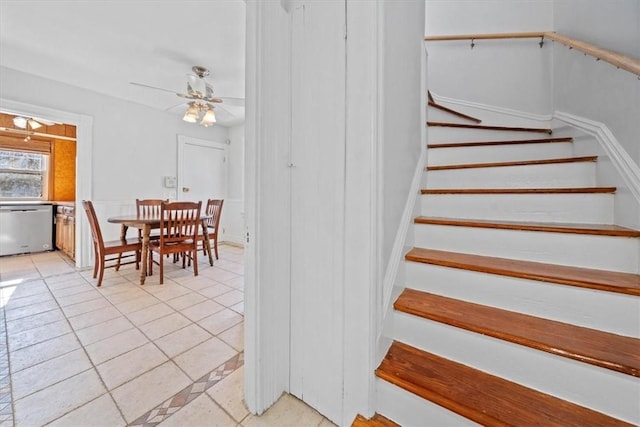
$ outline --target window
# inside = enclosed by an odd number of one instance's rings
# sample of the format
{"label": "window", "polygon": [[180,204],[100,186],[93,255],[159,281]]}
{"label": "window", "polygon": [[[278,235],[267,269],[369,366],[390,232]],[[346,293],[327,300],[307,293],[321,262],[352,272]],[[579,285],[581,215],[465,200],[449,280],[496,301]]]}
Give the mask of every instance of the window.
{"label": "window", "polygon": [[49,154],[33,152],[19,151],[0,149],[0,198],[5,199],[32,199],[47,200],[48,178]]}

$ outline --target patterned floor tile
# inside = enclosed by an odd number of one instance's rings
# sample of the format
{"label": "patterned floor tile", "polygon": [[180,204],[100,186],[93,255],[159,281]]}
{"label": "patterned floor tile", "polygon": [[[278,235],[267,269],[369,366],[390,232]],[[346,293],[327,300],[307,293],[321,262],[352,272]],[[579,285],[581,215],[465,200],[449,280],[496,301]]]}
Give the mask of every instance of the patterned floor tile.
{"label": "patterned floor tile", "polygon": [[154,427],[198,397],[210,388],[242,366],[244,362],[244,353],[239,353],[209,373],[205,375],[156,407],[143,415],[131,423],[130,426],[135,426]]}

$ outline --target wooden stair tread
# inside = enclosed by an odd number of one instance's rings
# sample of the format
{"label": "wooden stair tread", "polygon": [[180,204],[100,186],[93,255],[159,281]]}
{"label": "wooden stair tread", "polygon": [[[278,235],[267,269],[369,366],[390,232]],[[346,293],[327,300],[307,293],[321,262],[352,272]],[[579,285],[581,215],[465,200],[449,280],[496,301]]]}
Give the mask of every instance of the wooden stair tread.
{"label": "wooden stair tread", "polygon": [[504,229],[530,231],[551,232],[596,235],[601,235],[621,237],[640,237],[640,230],[635,230],[615,225],[605,224],[556,223],[529,222],[484,220],[449,218],[431,217],[419,216],[414,219],[414,223],[423,224],[474,227],[483,228]]}
{"label": "wooden stair tread", "polygon": [[617,293],[640,296],[640,275],[629,273],[600,270],[502,258],[436,250],[423,248],[414,248],[405,255],[406,260],[411,261],[481,272],[506,276],[554,283]]}
{"label": "wooden stair tread", "polygon": [[471,129],[492,130],[505,131],[528,132],[544,133],[551,134],[553,129],[547,128],[536,128],[524,127],[502,126],[485,125],[473,124],[466,124],[446,122],[441,122],[427,121],[427,126],[438,127],[443,127],[466,128]]}
{"label": "wooden stair tread", "polygon": [[523,314],[410,289],[405,289],[394,303],[396,310],[496,338],[616,371],[640,378],[640,339],[633,338]]}
{"label": "wooden stair tread", "polygon": [[351,427],[401,427],[396,423],[381,415],[376,413],[372,418],[368,419],[361,415],[359,413],[354,420]]}
{"label": "wooden stair tread", "polygon": [[415,348],[395,340],[375,373],[378,377],[483,425],[488,426],[527,425],[564,426],[600,426],[631,425],[622,421],[592,410],[520,385],[461,364]]}
{"label": "wooden stair tread", "polygon": [[450,143],[427,144],[429,149],[448,148],[473,147],[482,146],[512,145],[546,143],[558,143],[573,142],[573,137],[561,137],[557,138],[551,138],[515,140],[485,141],[474,141]]}
{"label": "wooden stair tread", "polygon": [[597,156],[585,156],[581,157],[560,158],[550,159],[530,160],[502,162],[480,163],[461,164],[432,166],[428,166],[424,169],[430,171],[448,170],[457,169],[484,168],[493,167],[525,166],[532,165],[538,165],[585,162],[593,162],[597,161]]}
{"label": "wooden stair tread", "polygon": [[420,194],[578,194],[601,193],[616,193],[616,187],[573,187],[571,188],[500,188],[478,189],[459,189],[455,188],[443,189],[422,189]]}

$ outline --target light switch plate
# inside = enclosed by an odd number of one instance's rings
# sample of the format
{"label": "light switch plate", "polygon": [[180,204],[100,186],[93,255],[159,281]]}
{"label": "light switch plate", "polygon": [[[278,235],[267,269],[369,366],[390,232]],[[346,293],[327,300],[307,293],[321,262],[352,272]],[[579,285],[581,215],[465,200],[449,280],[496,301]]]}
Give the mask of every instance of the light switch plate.
{"label": "light switch plate", "polygon": [[177,178],[174,176],[165,176],[164,179],[164,187],[167,188],[176,188],[177,184]]}

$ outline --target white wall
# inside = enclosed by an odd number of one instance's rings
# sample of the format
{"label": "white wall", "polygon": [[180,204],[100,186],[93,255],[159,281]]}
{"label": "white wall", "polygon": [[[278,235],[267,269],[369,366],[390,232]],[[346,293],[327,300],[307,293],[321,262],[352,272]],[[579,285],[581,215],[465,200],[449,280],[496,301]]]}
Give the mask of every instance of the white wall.
{"label": "white wall", "polygon": [[[92,159],[90,165],[82,162],[77,165],[78,177],[89,176],[92,183],[88,197],[102,204],[112,202],[119,205],[124,201],[133,205],[136,197],[141,198],[162,197],[166,190],[162,185],[162,176],[175,176],[177,172],[177,134],[181,134],[216,141],[224,141],[227,137],[227,129],[223,127],[204,128],[183,122],[181,117],[140,105],[3,67],[0,70],[0,98],[27,104],[89,116],[92,120]],[[105,224],[105,238],[117,237],[119,226]],[[79,145],[87,142],[79,139]]]}
{"label": "white wall", "polygon": [[[551,61],[551,43],[545,43],[542,50],[537,44],[540,40],[532,39],[510,41],[476,40],[472,50],[470,41],[427,42],[429,57],[429,90],[436,95],[538,114],[549,114],[552,110],[551,79],[550,65]],[[478,0],[474,1],[458,0],[426,0],[425,36],[435,35],[543,31],[553,30],[553,0]]]}
{"label": "white wall", "polygon": [[640,2],[636,0],[554,0],[554,30],[561,34],[609,49],[614,50],[625,55],[636,58],[640,58]]}
{"label": "white wall", "polygon": [[424,45],[422,39],[424,8],[424,1],[402,2],[386,1],[384,5],[383,32],[383,80],[382,93],[383,116],[380,121],[383,132],[382,169],[383,195],[382,199],[383,213],[382,265],[387,265],[398,229],[408,192],[421,151],[422,135],[425,124],[421,121],[425,98],[420,89],[423,76],[421,61]]}
{"label": "white wall", "polygon": [[425,23],[425,35],[442,35],[511,32],[548,31],[553,29],[553,0],[426,0]]}
{"label": "white wall", "polygon": [[[609,127],[636,163],[640,164],[640,89],[637,76],[603,62],[596,63],[595,59],[569,49],[558,44],[554,59],[554,102],[556,110],[567,112],[604,123]],[[594,0],[557,0],[555,8],[556,31],[561,34],[578,39],[640,59],[640,2],[636,0],[617,0],[605,2]]]}

